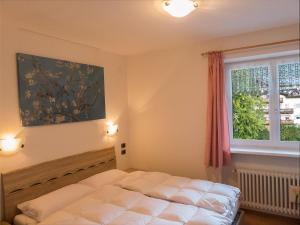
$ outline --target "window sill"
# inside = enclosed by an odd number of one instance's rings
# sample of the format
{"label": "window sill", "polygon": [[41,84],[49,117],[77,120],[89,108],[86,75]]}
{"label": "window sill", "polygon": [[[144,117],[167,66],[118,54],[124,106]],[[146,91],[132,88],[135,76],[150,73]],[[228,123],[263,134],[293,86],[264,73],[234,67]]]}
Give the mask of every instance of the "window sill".
{"label": "window sill", "polygon": [[237,154],[254,155],[258,155],[271,156],[282,157],[299,158],[300,156],[300,151],[287,150],[279,149],[259,149],[249,148],[245,149],[241,148],[231,148],[231,153],[233,154]]}

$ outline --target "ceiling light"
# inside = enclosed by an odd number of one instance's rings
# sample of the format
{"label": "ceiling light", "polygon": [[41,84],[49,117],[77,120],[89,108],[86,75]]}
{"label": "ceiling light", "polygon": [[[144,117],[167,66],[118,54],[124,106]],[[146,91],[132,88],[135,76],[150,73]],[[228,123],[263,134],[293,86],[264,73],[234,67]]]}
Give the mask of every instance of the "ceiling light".
{"label": "ceiling light", "polygon": [[175,17],[183,17],[187,15],[197,8],[199,5],[198,1],[196,0],[164,0],[163,3],[163,9],[171,15]]}

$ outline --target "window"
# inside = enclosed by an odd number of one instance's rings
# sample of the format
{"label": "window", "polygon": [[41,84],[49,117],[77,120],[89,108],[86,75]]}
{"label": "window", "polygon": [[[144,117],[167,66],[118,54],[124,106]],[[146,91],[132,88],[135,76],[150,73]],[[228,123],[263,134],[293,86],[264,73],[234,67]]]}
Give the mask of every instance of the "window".
{"label": "window", "polygon": [[298,150],[300,141],[300,64],[298,55],[288,56],[248,61],[247,62],[227,63],[226,66],[227,89],[229,109],[229,117],[232,147],[245,148],[253,147],[279,149],[284,150]]}

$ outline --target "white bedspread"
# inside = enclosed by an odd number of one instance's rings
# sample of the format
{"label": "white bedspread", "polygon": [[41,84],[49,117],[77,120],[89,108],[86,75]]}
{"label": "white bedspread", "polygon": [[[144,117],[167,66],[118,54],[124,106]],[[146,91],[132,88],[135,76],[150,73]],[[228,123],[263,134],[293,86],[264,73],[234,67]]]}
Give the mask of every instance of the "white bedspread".
{"label": "white bedspread", "polygon": [[96,189],[95,191],[88,195],[52,214],[38,225],[229,225],[232,221],[224,216],[212,211],[190,205],[186,205],[149,197],[137,192],[129,191],[113,185],[106,185]]}
{"label": "white bedspread", "polygon": [[240,190],[235,187],[223,184],[210,182],[211,181],[193,179],[182,177],[171,176],[171,175],[165,173],[136,171],[129,174],[115,184],[128,190],[139,192],[148,196],[170,201],[199,207],[217,212],[225,216],[230,217],[234,210],[238,201]]}

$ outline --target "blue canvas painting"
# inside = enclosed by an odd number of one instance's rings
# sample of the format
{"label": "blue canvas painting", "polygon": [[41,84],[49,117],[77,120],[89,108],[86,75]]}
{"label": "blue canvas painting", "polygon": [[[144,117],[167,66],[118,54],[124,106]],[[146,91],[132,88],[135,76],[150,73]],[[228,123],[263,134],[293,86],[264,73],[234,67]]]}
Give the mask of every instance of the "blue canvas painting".
{"label": "blue canvas painting", "polygon": [[18,53],[17,56],[17,66],[19,90],[19,98],[20,112],[23,126],[34,126],[50,124],[56,124],[101,119],[105,118],[105,103],[104,80],[104,68],[92,65],[83,64],[61,60],[42,57]]}

